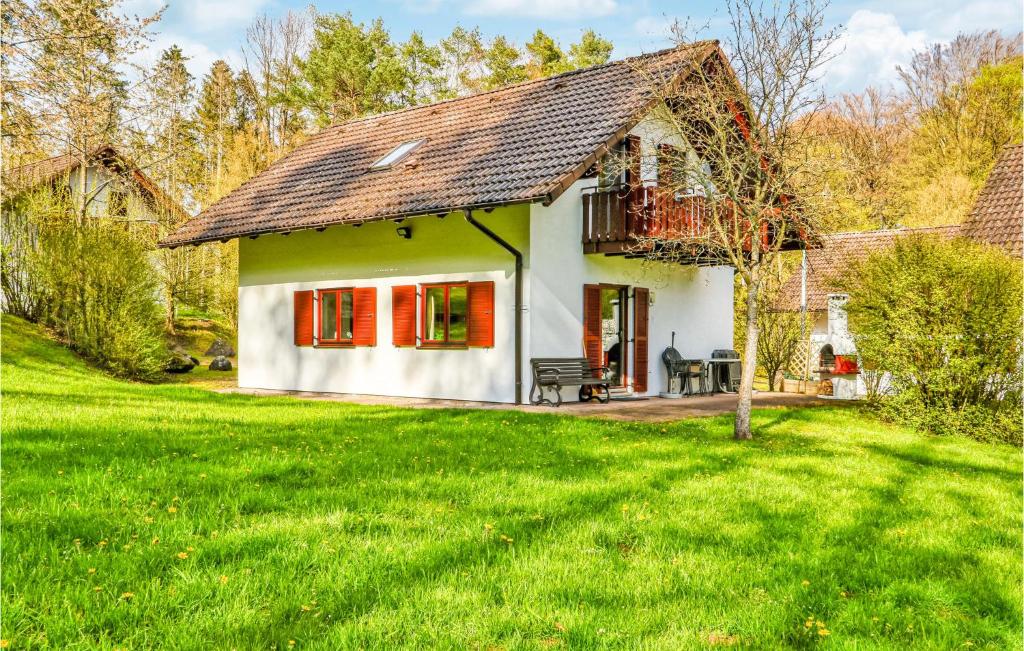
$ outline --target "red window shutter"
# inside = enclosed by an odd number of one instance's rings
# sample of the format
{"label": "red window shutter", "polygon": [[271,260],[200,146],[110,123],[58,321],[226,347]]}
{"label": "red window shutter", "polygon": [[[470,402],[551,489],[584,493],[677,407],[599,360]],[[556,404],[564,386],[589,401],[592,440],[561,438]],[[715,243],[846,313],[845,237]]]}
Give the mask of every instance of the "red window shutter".
{"label": "red window shutter", "polygon": [[294,342],[296,346],[312,346],[314,331],[314,292],[310,290],[294,292]]}
{"label": "red window shutter", "polygon": [[494,281],[484,281],[482,282],[469,282],[467,288],[468,315],[467,324],[467,345],[479,347],[494,347]]}
{"label": "red window shutter", "polygon": [[416,346],[416,314],[417,310],[416,289],[415,285],[392,287],[392,311],[393,345],[398,346]]}
{"label": "red window shutter", "polygon": [[[585,285],[583,300],[583,334],[585,355],[591,367],[603,366],[603,360],[601,305],[600,285]],[[595,376],[600,375],[595,371]]]}
{"label": "red window shutter", "polygon": [[648,368],[649,364],[648,341],[649,319],[649,289],[637,287],[634,291],[634,380],[633,387],[635,392],[642,393],[648,391]]}
{"label": "red window shutter", "polygon": [[376,342],[376,288],[353,288],[353,346],[375,346]]}

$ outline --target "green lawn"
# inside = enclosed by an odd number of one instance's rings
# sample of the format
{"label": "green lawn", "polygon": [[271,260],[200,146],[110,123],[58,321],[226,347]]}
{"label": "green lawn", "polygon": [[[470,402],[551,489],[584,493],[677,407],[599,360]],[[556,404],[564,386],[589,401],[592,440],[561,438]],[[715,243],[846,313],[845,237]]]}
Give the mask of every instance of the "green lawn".
{"label": "green lawn", "polygon": [[733,443],[728,419],[689,420],[669,425],[632,424],[496,411],[423,411],[217,394],[184,385],[136,385],[103,377],[17,320],[4,318],[2,348],[2,636],[12,648],[443,648],[811,648],[1021,648],[1021,452],[962,440],[930,438],[873,421],[850,409],[762,411],[755,414],[757,441]]}

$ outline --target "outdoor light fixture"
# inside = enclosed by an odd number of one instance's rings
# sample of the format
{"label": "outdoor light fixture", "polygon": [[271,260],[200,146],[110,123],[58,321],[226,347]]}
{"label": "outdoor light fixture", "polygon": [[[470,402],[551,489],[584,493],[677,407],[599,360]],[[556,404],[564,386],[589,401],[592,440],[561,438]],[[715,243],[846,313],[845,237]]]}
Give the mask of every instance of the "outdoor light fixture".
{"label": "outdoor light fixture", "polygon": [[396,232],[399,237],[406,239],[411,239],[411,227],[403,227],[396,228]]}

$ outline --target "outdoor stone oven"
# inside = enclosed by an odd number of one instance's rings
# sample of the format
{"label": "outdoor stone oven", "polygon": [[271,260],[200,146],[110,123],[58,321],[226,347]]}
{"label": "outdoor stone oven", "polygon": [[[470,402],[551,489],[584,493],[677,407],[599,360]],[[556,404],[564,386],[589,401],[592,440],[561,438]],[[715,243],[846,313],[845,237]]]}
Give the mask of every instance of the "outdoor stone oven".
{"label": "outdoor stone oven", "polygon": [[853,400],[858,394],[859,371],[855,344],[848,328],[848,322],[845,306],[849,296],[843,294],[828,294],[828,336],[819,353],[819,373],[820,377],[819,394]]}

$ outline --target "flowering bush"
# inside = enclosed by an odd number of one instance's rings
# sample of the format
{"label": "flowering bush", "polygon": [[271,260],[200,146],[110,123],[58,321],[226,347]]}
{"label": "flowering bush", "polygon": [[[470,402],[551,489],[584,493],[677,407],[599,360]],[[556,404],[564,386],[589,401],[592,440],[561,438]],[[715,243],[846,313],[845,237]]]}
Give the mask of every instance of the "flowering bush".
{"label": "flowering bush", "polygon": [[958,433],[985,440],[1021,441],[1022,284],[1020,262],[996,249],[961,239],[949,240],[912,234],[898,239],[892,247],[866,257],[843,283],[850,296],[847,312],[864,366],[889,374],[891,393],[878,399],[883,413],[935,433]]}

